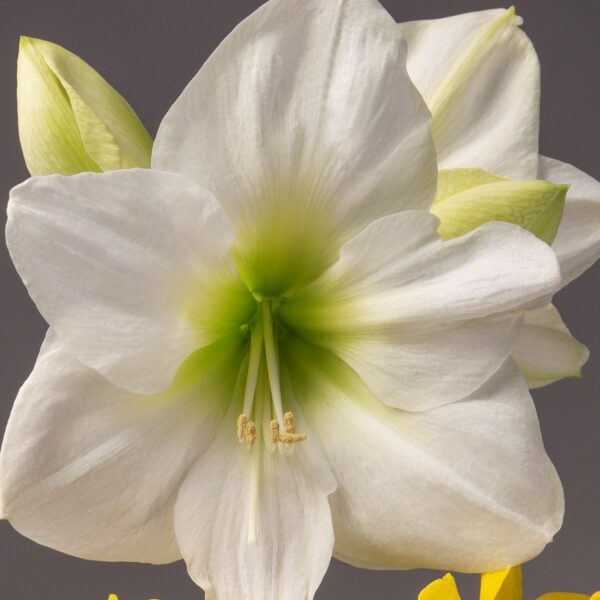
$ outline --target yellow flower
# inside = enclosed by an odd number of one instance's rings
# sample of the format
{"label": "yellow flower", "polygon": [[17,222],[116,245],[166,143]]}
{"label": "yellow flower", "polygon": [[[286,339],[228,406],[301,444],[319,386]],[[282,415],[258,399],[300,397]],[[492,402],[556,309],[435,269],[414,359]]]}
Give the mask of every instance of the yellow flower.
{"label": "yellow flower", "polygon": [[[482,574],[481,579],[480,600],[522,600],[523,596],[522,585],[522,574],[520,565],[491,573]],[[420,592],[417,600],[461,600],[455,581],[452,575],[448,573],[441,578],[434,581]],[[600,592],[595,592],[591,597],[584,594],[557,592],[541,595],[537,600],[600,600]]]}

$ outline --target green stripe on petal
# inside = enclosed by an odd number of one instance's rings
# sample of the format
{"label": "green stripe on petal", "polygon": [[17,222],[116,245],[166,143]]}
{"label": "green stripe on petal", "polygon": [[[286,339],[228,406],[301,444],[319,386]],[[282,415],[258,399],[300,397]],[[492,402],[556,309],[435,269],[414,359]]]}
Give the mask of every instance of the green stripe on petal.
{"label": "green stripe on petal", "polygon": [[519,225],[550,245],[554,239],[563,215],[566,196],[569,186],[541,180],[512,180],[501,178],[477,169],[455,169],[441,172],[435,203],[430,211],[440,219],[439,233],[445,240],[460,236],[489,221],[503,221]]}
{"label": "green stripe on petal", "polygon": [[427,103],[432,115],[431,127],[434,135],[439,128],[453,99],[461,90],[479,66],[482,59],[494,45],[503,32],[511,27],[515,26],[518,22],[514,7],[510,7],[478,35],[466,50],[460,61],[456,62],[434,94]]}
{"label": "green stripe on petal", "polygon": [[28,169],[32,175],[59,173],[68,175],[83,171],[106,171],[124,168],[149,167],[152,139],[130,106],[114,88],[83,60],[56,44],[32,38],[21,37],[17,67],[17,92],[20,141]]}

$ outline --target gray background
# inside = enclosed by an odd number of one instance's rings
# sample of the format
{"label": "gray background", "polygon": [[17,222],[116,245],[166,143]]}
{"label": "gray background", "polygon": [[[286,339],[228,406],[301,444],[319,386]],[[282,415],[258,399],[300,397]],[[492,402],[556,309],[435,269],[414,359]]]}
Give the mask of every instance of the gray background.
{"label": "gray background", "polygon": [[[65,46],[92,64],[130,101],[153,136],[163,114],[217,44],[243,18],[261,3],[257,0],[105,0],[95,2],[76,0],[0,0],[0,193],[6,197],[10,188],[27,177],[18,142],[15,100],[15,66],[19,34],[47,39]],[[556,302],[574,334],[591,348],[592,354],[583,379],[564,381],[534,393],[548,452],[557,466],[566,490],[566,515],[564,527],[544,553],[525,567],[526,599],[554,589],[588,592],[600,588],[600,480],[597,473],[600,454],[600,404],[596,394],[600,383],[600,322],[597,311],[600,268],[596,266],[558,295]],[[522,0],[516,9],[525,19],[524,29],[532,39],[542,62],[541,152],[565,160],[600,178],[599,60],[600,0]],[[203,596],[188,578],[183,563],[160,567],[87,562],[41,547],[15,533],[7,522],[0,522],[0,598],[15,600],[105,600],[109,591],[118,592],[121,600],[187,600]],[[15,394],[32,367],[45,327],[2,247],[0,251],[2,298],[0,381],[0,433],[4,428]],[[371,598],[416,599],[418,590],[438,574],[432,571],[376,572],[356,569],[334,560],[316,598],[344,598],[349,600]],[[383,3],[398,21],[437,17],[503,5],[489,0],[388,0]],[[477,597],[477,576],[460,576],[459,580],[465,599]]]}

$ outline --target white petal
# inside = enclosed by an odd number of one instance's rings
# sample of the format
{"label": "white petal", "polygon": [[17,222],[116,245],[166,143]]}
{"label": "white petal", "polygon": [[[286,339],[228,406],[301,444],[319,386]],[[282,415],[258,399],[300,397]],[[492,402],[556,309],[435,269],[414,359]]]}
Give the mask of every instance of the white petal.
{"label": "white petal", "polygon": [[411,413],[387,407],[374,398],[355,375],[331,354],[311,355],[288,348],[287,360],[295,366],[292,375],[294,388],[312,429],[316,432],[339,485],[330,499],[336,539],[335,556],[353,564],[373,568],[437,568],[475,572],[491,571],[526,561],[540,552],[561,525],[563,511],[563,495],[558,477],[544,450],[535,411],[527,387],[512,363],[507,363],[492,380],[467,399],[425,412]]}
{"label": "white petal", "polygon": [[562,320],[556,308],[551,304],[541,309],[526,312],[523,326],[511,355],[526,378],[530,388],[540,387],[566,377],[581,377],[581,369],[589,357],[589,350],[574,338]]}
{"label": "white petal", "polygon": [[[327,496],[335,489],[335,482],[321,456],[319,447],[312,435],[288,456],[278,452],[270,453],[260,441],[249,451],[236,440],[234,435],[236,414],[231,413],[212,445],[190,472],[180,492],[175,509],[175,522],[177,538],[191,576],[206,592],[206,597],[221,600],[238,600],[243,597],[265,600],[311,600],[330,562],[333,545],[333,533]],[[257,500],[256,542],[251,543],[249,518],[253,484],[258,485]],[[302,432],[307,430],[301,420]],[[253,482],[253,470],[258,476]]]}
{"label": "white petal", "polygon": [[516,311],[539,296],[548,294],[560,284],[556,258],[549,247],[529,233],[515,226],[503,223],[490,223],[460,238],[443,242],[436,233],[439,222],[429,213],[408,211],[376,221],[342,247],[340,260],[305,291],[281,306],[280,313],[286,323],[317,343],[331,348],[352,366],[383,402],[411,410],[420,410],[462,398],[476,389],[496,371],[508,356],[518,333],[519,315]]}
{"label": "white petal", "polygon": [[253,304],[250,295],[242,290],[229,255],[230,232],[225,214],[210,194],[185,177],[147,170],[130,170],[101,174],[81,174],[70,177],[54,176],[33,178],[12,190],[8,211],[7,242],[14,262],[39,310],[67,346],[82,362],[96,369],[116,384],[135,392],[155,392],[169,385],[177,368],[190,352],[213,341],[241,323],[227,321],[228,309],[217,304],[223,300],[217,292],[227,282],[233,288],[240,286],[242,303]]}
{"label": "white petal", "polygon": [[462,399],[478,388],[494,374],[510,354],[520,330],[522,319],[517,315],[504,315],[446,325],[409,327],[397,324],[376,333],[360,332],[346,340],[336,340],[330,347],[335,352],[360,375],[362,379],[384,404],[412,411],[426,410],[450,402]]}
{"label": "white petal", "polygon": [[570,164],[540,156],[539,169],[539,177],[559,183],[565,183],[571,185],[567,195],[564,213],[557,235],[553,243],[553,247],[558,257],[565,285],[580,275],[592,265],[600,256],[600,182]]}
{"label": "white petal", "polygon": [[[314,309],[323,314],[333,306],[351,311],[353,321],[343,320],[351,313],[339,312],[328,326],[340,330],[362,326],[414,321],[445,322],[482,317],[518,308],[530,301],[554,291],[560,282],[557,262],[554,253],[546,244],[518,226],[497,222],[488,223],[458,238],[443,242],[436,232],[439,222],[432,214],[418,211],[407,211],[376,221],[343,246],[339,261],[305,291],[289,302],[290,308],[313,296],[322,295],[325,306]],[[305,313],[311,316],[312,305],[306,301]]]}
{"label": "white petal", "polygon": [[[404,68],[406,48],[394,21],[375,0],[292,0],[285,2],[271,0],[242,22],[223,42],[177,100],[161,124],[153,150],[153,167],[190,175],[217,196],[247,237],[245,247],[253,247],[264,228],[270,230],[260,244],[274,244],[278,234],[285,238],[276,249],[292,261],[298,253],[298,243],[304,239],[301,255],[305,259],[312,246],[324,262],[339,247],[340,237],[351,235],[373,219],[410,207],[429,208],[435,192],[435,157],[428,124],[429,113]],[[260,262],[260,257],[246,257],[246,263]]]}
{"label": "white petal", "polygon": [[[61,341],[50,331],[33,371],[19,393],[8,424],[0,456],[1,513],[18,531],[39,543],[76,556],[97,560],[164,563],[180,559],[173,523],[176,494],[189,466],[210,443],[232,393],[226,374],[231,360],[239,366],[240,344],[233,343],[211,359],[205,350],[195,360],[203,365],[191,364],[194,375],[191,379],[182,378],[179,385],[158,396],[137,395],[120,389],[64,351]],[[189,408],[193,404],[193,418],[189,418]]]}
{"label": "white petal", "polygon": [[432,111],[432,129],[441,168],[476,167],[501,175],[521,179],[533,179],[537,176],[540,83],[538,58],[530,41],[519,27],[522,20],[514,15],[514,9],[473,12],[441,19],[405,23],[398,25],[408,43],[408,71]]}

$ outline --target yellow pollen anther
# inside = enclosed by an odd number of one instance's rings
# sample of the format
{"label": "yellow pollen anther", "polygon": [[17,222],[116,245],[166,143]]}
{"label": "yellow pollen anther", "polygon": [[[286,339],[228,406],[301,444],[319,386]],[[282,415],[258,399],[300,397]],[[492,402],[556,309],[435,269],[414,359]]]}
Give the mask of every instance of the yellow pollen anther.
{"label": "yellow pollen anther", "polygon": [[271,439],[273,443],[280,442],[286,444],[291,444],[303,441],[307,439],[306,434],[299,434],[295,433],[294,416],[292,412],[286,412],[284,418],[286,433],[282,434],[280,432],[280,426],[278,421],[274,419],[270,423]]}
{"label": "yellow pollen anther", "polygon": [[287,434],[295,434],[294,416],[293,412],[289,411],[284,414],[284,420]]}
{"label": "yellow pollen anther", "polygon": [[306,434],[286,434],[288,433],[279,435],[279,441],[286,444],[291,444],[303,441],[305,441],[307,438]]}
{"label": "yellow pollen anther", "polygon": [[237,420],[237,438],[239,442],[243,442],[245,438],[246,428],[248,421],[248,417],[244,414],[240,414]]}
{"label": "yellow pollen anther", "polygon": [[252,421],[248,421],[245,428],[246,438],[249,445],[253,445],[256,440],[257,435],[256,424]]}

